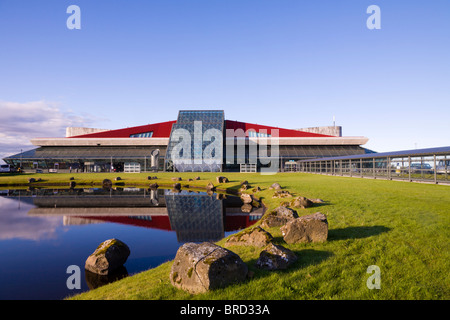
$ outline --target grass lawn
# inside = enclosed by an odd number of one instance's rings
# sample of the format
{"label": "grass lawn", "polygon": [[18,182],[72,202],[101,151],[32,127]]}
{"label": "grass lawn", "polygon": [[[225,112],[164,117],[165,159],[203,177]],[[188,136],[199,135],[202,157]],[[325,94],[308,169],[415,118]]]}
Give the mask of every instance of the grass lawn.
{"label": "grass lawn", "polygon": [[[321,198],[327,202],[307,209],[297,209],[299,216],[319,211],[327,215],[329,227],[328,241],[321,243],[297,244],[289,245],[284,242],[279,228],[266,229],[275,237],[274,241],[294,251],[300,259],[287,270],[272,272],[259,270],[253,266],[262,249],[239,246],[227,248],[237,253],[254,273],[253,277],[240,284],[193,296],[170,285],[169,275],[172,261],[94,290],[70,298],[77,299],[254,299],[258,300],[285,299],[450,299],[450,257],[449,238],[450,216],[450,186],[355,178],[325,176],[300,173],[281,173],[274,175],[223,173],[231,182],[221,186],[236,190],[240,181],[246,179],[253,186],[259,185],[263,190],[257,193],[269,209],[273,209],[285,199],[272,199],[273,191],[267,189],[273,182],[277,182],[295,196],[301,195],[310,198]],[[40,175],[43,179],[68,181],[69,176],[74,176],[76,181],[100,181],[106,177],[113,178],[119,174],[52,174]],[[167,181],[174,176],[189,178],[199,175],[203,180],[194,183],[204,186],[208,180],[214,181],[218,174],[204,173],[151,173]],[[368,289],[366,282],[370,275],[366,269],[371,265],[377,265],[381,272],[381,289]],[[150,174],[120,174],[125,183],[150,183],[143,179]],[[28,180],[26,176],[16,177],[0,176],[0,184],[16,179]]]}

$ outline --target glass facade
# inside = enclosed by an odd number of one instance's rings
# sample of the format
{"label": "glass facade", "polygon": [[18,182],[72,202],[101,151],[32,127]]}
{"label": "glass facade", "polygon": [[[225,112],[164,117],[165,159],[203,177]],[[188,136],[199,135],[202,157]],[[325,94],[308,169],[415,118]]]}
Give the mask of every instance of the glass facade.
{"label": "glass facade", "polygon": [[165,160],[165,166],[167,171],[192,172],[215,172],[222,171],[223,156],[224,118],[224,112],[215,110],[209,111],[180,111],[178,117],[177,122],[173,125],[170,137]]}

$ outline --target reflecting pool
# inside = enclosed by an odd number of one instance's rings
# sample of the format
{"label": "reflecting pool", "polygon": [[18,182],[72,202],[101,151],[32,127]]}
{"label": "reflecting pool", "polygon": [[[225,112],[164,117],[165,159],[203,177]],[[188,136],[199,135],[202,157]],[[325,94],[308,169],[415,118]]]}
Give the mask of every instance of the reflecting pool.
{"label": "reflecting pool", "polygon": [[[157,266],[166,261],[173,259],[180,245],[187,242],[217,241],[254,223],[262,216],[264,208],[253,208],[251,212],[243,212],[240,197],[183,190],[125,188],[109,189],[45,189],[23,190],[0,190],[0,299],[59,299],[94,288],[116,279],[134,274]],[[120,239],[128,245],[131,251],[124,268],[108,278],[97,276],[84,271],[84,265],[87,258],[102,241],[112,238]],[[72,265],[79,266],[81,270],[81,289],[68,289],[66,282],[71,273],[67,273],[67,268]]]}

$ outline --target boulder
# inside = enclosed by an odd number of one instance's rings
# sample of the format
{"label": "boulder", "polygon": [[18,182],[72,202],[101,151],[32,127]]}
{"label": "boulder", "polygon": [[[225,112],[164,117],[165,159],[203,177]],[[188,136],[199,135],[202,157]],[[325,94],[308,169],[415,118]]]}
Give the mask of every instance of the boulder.
{"label": "boulder", "polygon": [[291,203],[292,207],[299,208],[307,208],[312,206],[313,204],[313,202],[309,199],[301,196],[299,197],[294,198]]}
{"label": "boulder", "polygon": [[263,247],[270,243],[273,239],[272,235],[268,232],[262,228],[258,226],[242,231],[229,237],[225,243],[225,246],[241,245],[246,246],[250,246]]}
{"label": "boulder", "polygon": [[110,189],[112,186],[112,181],[109,179],[104,179],[102,183],[103,188]]}
{"label": "boulder", "polygon": [[285,206],[280,206],[275,209],[277,216],[284,217],[291,219],[298,218],[298,216],[297,212]]}
{"label": "boulder", "polygon": [[197,176],[193,179],[196,180],[200,180],[200,178],[201,177]]}
{"label": "boulder", "polygon": [[110,239],[101,243],[97,248],[87,259],[85,263],[85,269],[91,272],[96,273],[102,275],[107,275],[111,272],[123,266],[127,259],[130,254],[130,250],[128,246],[120,240],[116,239]]}
{"label": "boulder", "polygon": [[251,204],[247,203],[243,204],[241,207],[241,211],[244,213],[250,213],[252,211],[253,207]]}
{"label": "boulder", "polygon": [[269,188],[269,189],[280,190],[281,190],[281,185],[278,183],[273,183]]}
{"label": "boulder", "polygon": [[317,198],[313,199],[309,199],[310,201],[316,204],[321,204],[325,202],[324,200]]}
{"label": "boulder", "polygon": [[71,181],[69,182],[69,186],[71,189],[75,188],[76,184],[76,182],[75,181]]}
{"label": "boulder", "polygon": [[122,178],[121,177],[117,177],[113,180],[118,181],[122,180]]}
{"label": "boulder", "polygon": [[226,249],[211,243],[205,242],[200,244],[194,243],[187,243],[181,246],[178,250],[173,263],[170,274],[170,280],[172,285],[193,294],[200,293],[215,289],[224,287],[245,280],[248,272],[248,267],[238,255]]}
{"label": "boulder", "polygon": [[180,190],[181,188],[181,184],[179,183],[175,183],[174,185],[173,183],[173,187],[172,185],[173,189],[177,189]]}
{"label": "boulder", "polygon": [[29,183],[33,183],[37,180],[34,178],[29,178],[28,181]]}
{"label": "boulder", "polygon": [[244,191],[250,188],[250,186],[247,180],[243,180],[245,181],[241,181],[240,186],[240,190],[243,191]]}
{"label": "boulder", "polygon": [[274,198],[281,198],[292,197],[292,196],[289,191],[285,190],[275,190],[273,197]]}
{"label": "boulder", "polygon": [[325,215],[319,212],[310,215],[300,217],[296,219],[293,219],[280,228],[285,242],[290,244],[294,243],[311,242],[323,242],[327,240],[328,232],[328,224],[327,219]]}
{"label": "boulder", "polygon": [[298,217],[297,213],[293,210],[284,206],[278,206],[274,211],[270,212],[263,217],[261,224],[264,227],[279,227],[284,225],[293,219],[298,218]]}
{"label": "boulder", "polygon": [[258,259],[255,264],[257,268],[268,270],[278,270],[287,268],[298,259],[295,253],[288,249],[280,245],[276,245],[271,243],[265,247],[260,254]]}
{"label": "boulder", "polygon": [[249,194],[242,193],[240,196],[240,197],[244,204],[247,204],[252,202],[253,200],[252,196]]}
{"label": "boulder", "polygon": [[215,188],[215,187],[212,182],[210,182],[206,185],[206,189],[209,190],[214,190]]}
{"label": "boulder", "polygon": [[182,178],[180,177],[172,177],[171,180],[174,181],[182,181]]}
{"label": "boulder", "polygon": [[221,176],[220,176],[216,177],[217,184],[218,183],[227,183],[229,182],[228,178]]}

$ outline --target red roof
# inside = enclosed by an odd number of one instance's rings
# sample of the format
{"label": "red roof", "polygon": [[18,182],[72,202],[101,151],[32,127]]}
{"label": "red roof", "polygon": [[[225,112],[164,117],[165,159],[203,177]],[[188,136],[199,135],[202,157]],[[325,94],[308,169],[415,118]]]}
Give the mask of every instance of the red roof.
{"label": "red roof", "polygon": [[[153,132],[152,138],[169,138],[173,125],[177,121],[169,121],[158,123],[119,129],[81,135],[70,137],[73,138],[128,138],[130,135],[148,132]],[[277,129],[279,132],[279,137],[332,137],[327,135],[313,133],[302,131],[255,124],[230,120],[226,120],[226,129],[241,129],[248,134],[247,130],[254,130],[258,132],[262,129],[267,130],[267,134],[271,134],[272,129]]]}
{"label": "red roof", "polygon": [[167,121],[169,122],[164,122],[133,127],[126,128],[106,131],[93,133],[82,135],[74,136],[70,138],[127,138],[131,136],[129,135],[149,132],[153,132],[152,137],[157,138],[169,138],[171,133],[172,125],[177,121]]}
{"label": "red roof", "polygon": [[226,129],[241,129],[245,131],[247,137],[248,135],[247,130],[254,130],[258,133],[261,129],[265,129],[267,134],[271,134],[271,130],[275,129],[279,129],[279,137],[332,137],[327,135],[312,133],[303,131],[288,129],[281,128],[249,123],[241,122],[236,121],[226,120]]}

